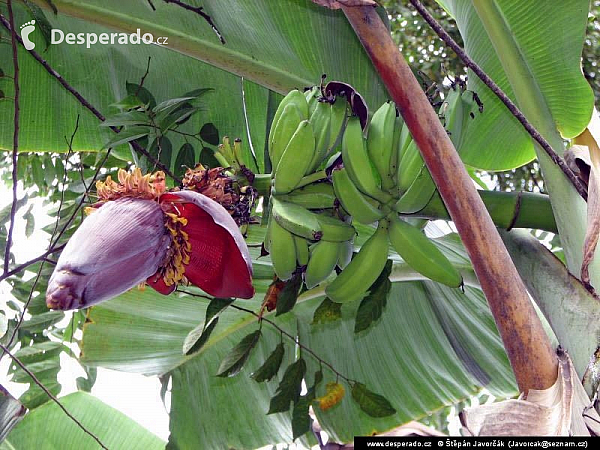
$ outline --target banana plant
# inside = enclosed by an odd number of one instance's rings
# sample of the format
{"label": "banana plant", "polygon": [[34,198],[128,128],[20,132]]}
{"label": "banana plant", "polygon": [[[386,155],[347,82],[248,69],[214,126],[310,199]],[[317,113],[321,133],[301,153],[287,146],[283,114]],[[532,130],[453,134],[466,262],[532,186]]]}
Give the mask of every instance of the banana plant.
{"label": "banana plant", "polygon": [[[208,1],[194,12],[170,1],[31,1],[13,4],[17,26],[35,19],[38,26],[27,35],[36,49],[17,48],[21,78],[19,148],[21,161],[32,161],[32,171],[20,169],[19,175],[60,198],[55,179],[68,181],[64,208],[56,212],[66,228],[60,243],[77,234],[77,203],[94,179],[92,167],[151,164],[134,149],[141,145],[172,173],[182,176],[181,164],[191,167],[207,155],[219,158],[223,135],[244,139],[237,157],[262,181],[261,194],[271,198],[261,213],[273,223],[251,224],[245,230],[253,276],[254,297],[225,305],[192,285],[166,297],[149,289],[130,291],[71,316],[73,327],[83,327],[81,362],[87,367],[105,367],[159,377],[171,396],[169,445],[173,447],[250,448],[297,439],[310,446],[308,405],[337,391],[335,406],[314,409],[321,427],[337,442],[351,442],[353,435],[381,432],[468,399],[484,388],[501,399],[519,392],[506,352],[469,257],[456,234],[430,240],[415,226],[415,219],[449,218],[416,146],[411,144],[380,77],[343,12],[328,10],[309,1],[251,2],[240,0]],[[589,3],[571,0],[556,8],[540,2],[507,2],[491,7],[485,2],[439,1],[457,20],[468,54],[482,65],[556,149],[587,127],[594,99],[578,69]],[[512,116],[471,73],[467,90],[477,93],[484,105],[482,114],[471,98],[464,115],[469,127],[450,136],[466,164],[484,170],[509,169],[530,161],[537,151],[551,196],[480,193],[497,226],[537,228],[560,233],[568,268],[576,276],[581,263],[585,225],[585,205]],[[43,341],[44,329],[68,341],[70,332],[55,325],[64,315],[49,310],[38,296],[28,306],[32,317],[21,325],[19,357],[58,393],[56,374],[44,372],[63,349]],[[163,45],[51,45],[51,28],[75,35],[146,32],[169,40]],[[589,360],[591,344],[574,326],[565,326],[559,308],[541,308],[561,343],[568,342],[586,349],[571,353],[581,377]],[[12,150],[14,84],[10,77],[0,77],[0,149]],[[6,440],[18,448],[32,422],[56,414],[34,388],[21,401],[33,409]],[[256,315],[273,288],[274,274],[296,287],[274,310]],[[531,293],[540,274],[526,267],[543,263],[543,258],[523,262],[522,245],[508,245]],[[120,292],[153,275],[164,258],[144,258],[145,269],[118,288]],[[7,277],[16,299],[25,301],[30,284],[21,281],[19,265],[10,266],[15,272]],[[73,396],[64,402],[80,412],[105,412],[105,406]],[[76,244],[72,244],[58,261],[70,283]],[[328,80],[342,80],[335,92],[316,88],[302,95],[303,88],[317,84],[325,72]],[[60,287],[47,265],[41,272],[40,292]],[[576,289],[584,309],[595,317],[597,307],[585,289]],[[0,54],[0,69],[10,74],[13,54],[6,48]],[[293,280],[298,265],[306,266],[305,291]],[[347,214],[332,216],[318,213],[338,203]],[[81,154],[81,162],[55,156],[55,152]],[[64,430],[77,441],[84,431],[71,427]],[[12,379],[27,381],[27,373],[16,369]],[[297,353],[292,340],[282,340],[286,332],[302,345]],[[6,20],[2,20],[1,37],[10,39]],[[103,163],[106,143],[116,147]],[[564,283],[549,276],[546,283],[559,285],[564,293]],[[271,251],[270,259],[261,255],[262,243]],[[298,379],[310,390],[300,396]],[[366,409],[360,398],[368,400],[377,407]],[[173,191],[171,200],[191,194]],[[533,292],[551,296],[551,287]],[[394,146],[400,153],[375,150]],[[591,267],[592,285],[600,275]],[[369,119],[361,105],[375,111]],[[314,183],[329,176],[333,183]],[[119,135],[110,126],[124,126]],[[339,384],[348,392],[341,398]],[[557,45],[553,36],[565,36]],[[397,181],[399,173],[412,175]]]}

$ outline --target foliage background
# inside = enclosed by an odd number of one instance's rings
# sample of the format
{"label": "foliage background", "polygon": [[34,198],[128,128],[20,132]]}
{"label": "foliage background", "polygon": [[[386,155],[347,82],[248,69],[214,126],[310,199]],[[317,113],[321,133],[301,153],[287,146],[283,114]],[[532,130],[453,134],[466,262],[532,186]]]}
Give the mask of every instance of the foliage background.
{"label": "foliage background", "polygon": [[[62,389],[57,379],[60,353],[78,357],[64,342],[76,342],[84,351],[80,360],[88,375],[77,382],[80,389],[88,392],[94,383],[96,365],[161,376],[165,388],[172,379],[172,446],[203,440],[219,447],[224,433],[248,429],[226,444],[239,447],[291,439],[290,418],[283,414],[264,416],[277,383],[258,387],[247,377],[278,343],[279,335],[270,330],[240,376],[230,381],[212,377],[220,359],[243,335],[256,327],[253,318],[239,311],[229,311],[222,317],[219,330],[205,355],[181,356],[181,343],[189,331],[203,322],[207,300],[178,294],[168,301],[151,293],[128,294],[91,311],[83,343],[75,332],[86,320],[84,313],[67,314],[46,311],[42,294],[53,266],[40,260],[28,267],[29,275],[40,273],[38,282],[19,273],[6,279],[15,300],[6,301],[9,331],[1,340],[4,345],[27,298],[31,298],[25,322],[19,327],[17,355],[55,395]],[[382,319],[374,328],[356,338],[352,332],[355,309],[343,308],[340,320],[329,327],[308,325],[322,298],[322,291],[305,296],[293,312],[276,319],[277,324],[295,335],[346,374],[379,387],[402,410],[389,421],[373,420],[362,414],[348,399],[333,412],[319,415],[320,422],[341,442],[350,439],[353,431],[382,430],[412,418],[439,425],[451,404],[466,402],[484,386],[500,397],[514,394],[512,376],[485,303],[478,289],[467,288],[467,305],[456,307],[465,299],[430,282],[396,283]],[[247,157],[255,162],[254,170],[269,171],[264,150],[267,125],[281,96],[235,73],[213,68],[194,59],[194,46],[208,45],[220,49],[206,24],[199,32],[197,19],[182,12],[169,32],[181,31],[192,44],[186,55],[165,55],[155,48],[137,52],[97,49],[81,56],[82,70],[69,73],[70,49],[51,48],[49,60],[69,76],[69,81],[110,114],[108,104],[124,98],[128,92],[127,83],[139,83],[145,72],[148,56],[153,57],[145,86],[160,102],[197,88],[215,89],[199,100],[202,111],[181,129],[194,134],[209,122],[215,124],[220,136],[198,135],[192,154],[181,151],[188,140],[170,133],[173,151],[163,162],[173,168],[197,159],[212,164],[211,152],[224,134],[251,138],[253,151],[246,147]],[[22,72],[37,84],[38,97],[23,96],[25,120],[37,120],[40,133],[28,133],[22,141],[24,149],[46,151],[20,153],[18,177],[25,195],[16,217],[26,223],[26,236],[39,227],[28,203],[35,196],[47,200],[54,222],[44,227],[58,245],[66,241],[80,221],[79,204],[90,201],[86,194],[96,173],[102,177],[127,164],[151,167],[152,163],[140,156],[133,157],[126,146],[118,147],[105,161],[97,151],[112,134],[87,112],[82,112],[78,131],[74,133],[77,104],[70,97],[56,109],[53,101],[63,89],[45,75],[39,65],[21,52]],[[340,17],[304,2],[290,2],[290,9],[247,9],[208,8],[223,26],[232,48],[244,48],[249,35],[235,20],[241,16],[262,25],[266,34],[292,30],[298,32],[282,44],[307,49],[328,41],[327,26],[335,30],[341,42],[352,42],[344,54],[339,48],[295,51],[295,57],[274,55],[283,58],[281,66],[291,67],[290,73],[271,78],[269,87],[281,91],[281,82],[315,83],[322,72],[356,85],[374,107],[382,101],[385,95],[362,51],[348,70],[348,55],[360,48],[348,27],[340,24]],[[465,75],[465,69],[412,10],[398,2],[386,1],[392,33],[410,63],[439,85],[444,85],[444,78]],[[545,192],[537,161],[505,172],[478,172],[495,190]],[[589,18],[582,68],[598,99],[599,83],[597,74],[598,28],[595,18]],[[248,304],[256,311],[272,275],[270,263],[257,259],[257,297]],[[33,385],[20,400],[40,415],[49,408],[47,395]],[[428,0],[427,6],[455,39],[462,42],[455,23],[438,4]],[[440,241],[440,247],[468,272],[468,262],[460,245],[452,238]],[[86,30],[86,11],[78,21],[46,13],[53,25],[67,29]],[[308,11],[319,26],[310,27],[326,34],[313,37],[292,23]],[[0,66],[6,73],[11,68],[5,28],[1,28]],[[0,165],[0,177],[10,186],[10,155],[4,152]],[[265,231],[257,227],[250,232],[249,243],[258,244]],[[27,381],[27,375],[15,368],[11,369],[12,381]],[[100,26],[109,26],[114,17],[109,12],[99,16]],[[27,449],[25,433],[17,433],[10,438]],[[0,102],[3,119],[10,116],[10,100]],[[141,6],[133,3],[112,8],[128,13]],[[350,349],[360,363],[346,359],[339,349]],[[73,133],[75,148],[95,151],[69,152],[68,140]],[[47,105],[49,115],[40,119],[36,104]],[[10,96],[11,80],[5,77],[0,88]],[[5,225],[11,214],[6,208],[0,212],[0,222]],[[163,74],[177,74],[177,83],[165,82]],[[309,381],[319,365],[309,359]],[[381,344],[388,335],[396,335],[396,342]],[[84,394],[67,399],[76,406]],[[386,366],[384,373],[372,373],[375,366]],[[600,2],[593,1],[592,14],[599,12]],[[153,17],[146,4],[142,18]],[[20,23],[25,21],[27,11],[19,10]],[[0,239],[6,240],[6,226],[0,229]],[[369,230],[363,230],[358,245],[368,236]],[[266,38],[259,33],[250,46]],[[389,355],[402,355],[402,359],[388,361]],[[285,358],[296,358],[291,346]],[[256,427],[263,431],[257,435],[248,431]],[[252,399],[240,408],[239,399]],[[200,416],[204,429],[196,428]],[[270,57],[256,53],[257,60]],[[426,374],[426,383],[416,374]],[[491,380],[489,367],[496,370]]]}

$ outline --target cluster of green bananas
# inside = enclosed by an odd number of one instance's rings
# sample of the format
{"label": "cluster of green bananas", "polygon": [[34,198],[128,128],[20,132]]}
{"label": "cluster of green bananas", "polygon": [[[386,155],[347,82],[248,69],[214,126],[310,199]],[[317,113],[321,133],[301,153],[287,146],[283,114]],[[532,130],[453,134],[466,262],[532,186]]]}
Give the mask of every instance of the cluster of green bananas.
{"label": "cluster of green bananas", "polygon": [[[392,102],[385,102],[371,117],[366,138],[359,117],[348,117],[344,127],[346,106],[344,100],[331,103],[315,101],[318,89],[303,94],[295,90],[285,97],[276,114],[269,140],[269,150],[273,164],[273,185],[266,245],[271,255],[277,277],[287,280],[304,265],[305,284],[310,288],[327,278],[336,265],[343,269],[324,291],[332,301],[343,303],[361,299],[382,272],[388,258],[390,243],[407,264],[428,278],[453,287],[462,285],[462,276],[422,230],[400,217],[420,211],[435,193],[436,187],[415,143]],[[472,102],[467,102],[461,89],[450,92],[442,109],[447,127],[453,139],[459,139],[466,119],[472,114]],[[349,221],[370,225],[377,224],[376,229],[356,255],[352,256],[354,230]],[[322,179],[324,174],[318,170],[341,142],[341,163],[337,160],[330,170],[333,187]],[[309,183],[319,178],[319,182]]]}
{"label": "cluster of green bananas", "polygon": [[[342,302],[351,301],[362,297],[384,268],[388,255],[388,241],[411,268],[431,279],[455,288],[462,284],[462,276],[452,264],[420,229],[400,217],[400,214],[411,214],[419,211],[429,202],[435,191],[436,187],[416,145],[392,102],[386,102],[374,113],[369,125],[366,139],[357,118],[349,118],[342,142],[343,167],[334,170],[332,176],[335,194],[347,212],[357,221],[364,224],[378,223],[377,229],[344,270],[326,289],[326,293],[333,301]],[[460,137],[462,125],[456,121],[464,119],[464,113],[471,110],[463,109],[458,116],[454,115],[454,102],[461,101],[462,91],[451,91],[446,102],[453,102],[452,106],[443,105],[447,123],[455,132],[456,137]]]}
{"label": "cluster of green bananas", "polygon": [[238,172],[240,171],[242,166],[245,166],[245,163],[242,152],[242,141],[238,138],[235,139],[232,147],[229,136],[224,136],[222,144],[218,144],[217,150],[214,154],[215,158],[218,160],[222,167],[226,168],[230,167],[233,171]]}
{"label": "cluster of green bananas", "polygon": [[265,249],[270,252],[275,273],[282,280],[288,280],[296,273],[303,271],[305,284],[310,288],[320,283],[330,275],[336,266],[345,267],[352,255],[352,244],[355,234],[355,228],[345,220],[344,213],[338,208],[334,191],[323,168],[327,159],[334,153],[346,120],[347,101],[343,98],[325,99],[317,87],[304,93],[294,89],[282,100],[274,117],[269,137],[268,146],[272,167],[272,184]]}

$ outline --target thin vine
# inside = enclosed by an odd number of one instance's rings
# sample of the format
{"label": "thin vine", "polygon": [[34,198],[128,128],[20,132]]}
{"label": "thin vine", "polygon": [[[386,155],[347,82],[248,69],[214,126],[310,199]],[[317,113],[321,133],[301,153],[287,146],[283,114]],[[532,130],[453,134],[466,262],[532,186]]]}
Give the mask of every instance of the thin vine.
{"label": "thin vine", "polygon": [[[344,380],[350,385],[356,382],[356,381],[342,374],[332,365],[318,355],[311,349],[300,342],[297,336],[295,336],[288,332],[273,321],[251,310],[231,303],[228,307],[241,311],[256,317],[259,323],[266,322],[277,330],[283,336],[285,336],[291,340],[303,350],[310,354],[313,358],[317,360],[321,366],[324,365],[328,367],[336,376]],[[177,287],[176,291],[195,297],[203,298],[208,300],[212,300],[212,297],[187,291]]]}
{"label": "thin vine", "polygon": [[45,392],[47,396],[55,402],[67,416],[81,428],[84,432],[92,437],[103,449],[108,450],[108,449],[96,435],[89,430],[75,417],[65,408],[62,404],[39,380],[20,360],[9,351],[7,347],[0,343],[0,347],[3,351],[3,353],[8,355],[22,370],[28,374],[36,385]]}

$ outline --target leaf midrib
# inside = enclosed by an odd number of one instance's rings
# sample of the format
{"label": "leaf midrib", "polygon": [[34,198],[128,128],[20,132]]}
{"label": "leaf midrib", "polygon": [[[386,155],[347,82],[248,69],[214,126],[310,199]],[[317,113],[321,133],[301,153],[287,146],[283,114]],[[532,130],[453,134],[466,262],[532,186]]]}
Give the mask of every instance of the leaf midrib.
{"label": "leaf midrib", "polygon": [[[233,50],[228,46],[206,39],[201,39],[164,26],[115,11],[93,5],[78,2],[74,0],[56,0],[52,3],[57,7],[60,13],[123,32],[135,32],[139,27],[157,36],[169,36],[167,48],[204,62],[257,83],[272,90],[283,94],[295,87],[313,85],[312,81],[264,62],[238,51]],[[50,10],[49,4],[44,0],[31,0],[44,10]]]}

